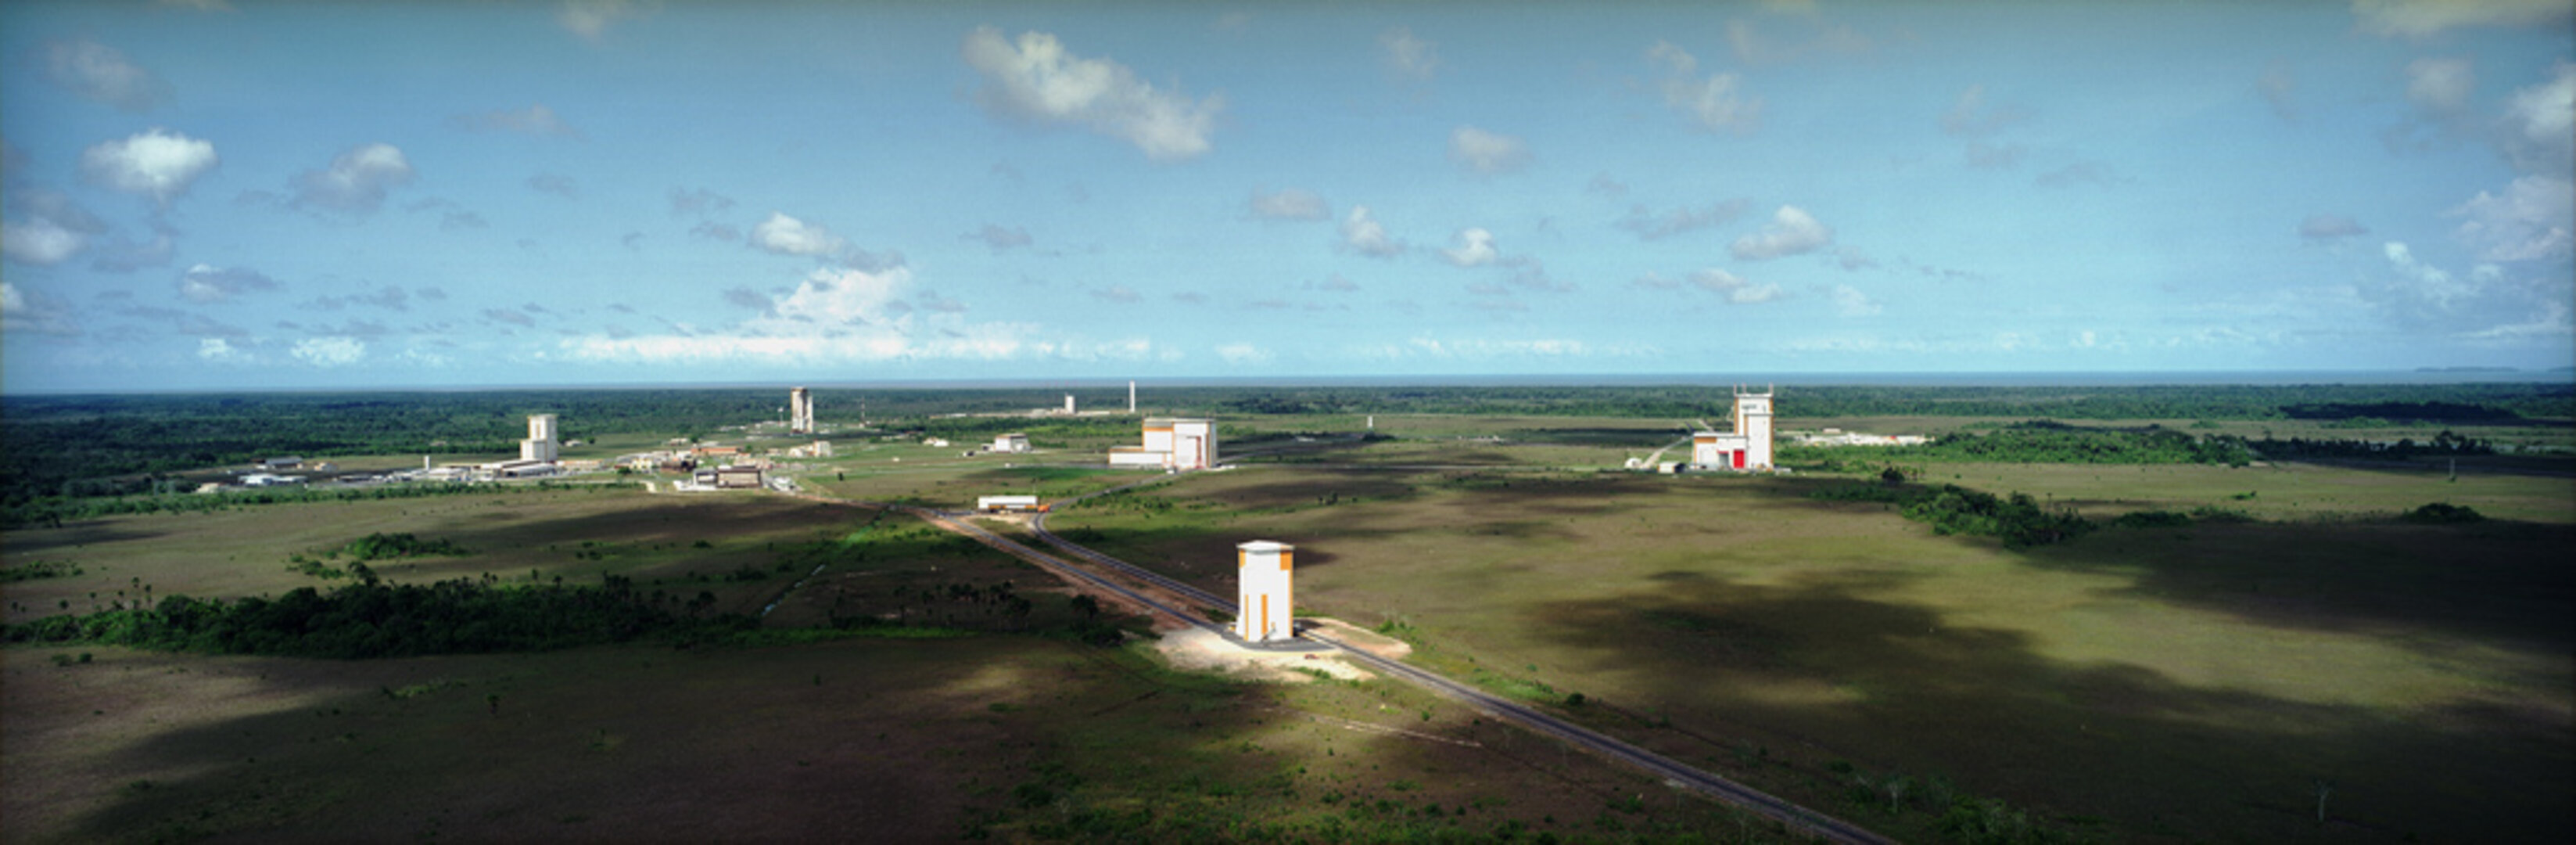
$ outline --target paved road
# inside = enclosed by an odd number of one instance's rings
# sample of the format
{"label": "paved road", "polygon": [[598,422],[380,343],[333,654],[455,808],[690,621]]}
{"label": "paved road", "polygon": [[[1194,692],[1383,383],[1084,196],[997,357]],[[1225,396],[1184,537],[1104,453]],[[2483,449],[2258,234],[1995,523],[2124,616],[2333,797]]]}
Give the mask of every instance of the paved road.
{"label": "paved road", "polygon": [[[1803,807],[1497,695],[1399,661],[1384,658],[1311,629],[1302,633],[1305,638],[1333,647],[1363,666],[1417,685],[1490,714],[1644,770],[1665,780],[1667,784],[1698,791],[1821,839],[1838,843],[1890,843],[1894,841],[1852,824]],[[1032,518],[1031,527],[1040,540],[1062,552],[1231,614],[1236,606],[1222,597],[1065,540],[1045,527],[1046,512]],[[1159,477],[1054,503],[1057,509],[1091,498],[1164,479]],[[1153,606],[1194,625],[1217,630],[1219,626],[1150,602]]]}

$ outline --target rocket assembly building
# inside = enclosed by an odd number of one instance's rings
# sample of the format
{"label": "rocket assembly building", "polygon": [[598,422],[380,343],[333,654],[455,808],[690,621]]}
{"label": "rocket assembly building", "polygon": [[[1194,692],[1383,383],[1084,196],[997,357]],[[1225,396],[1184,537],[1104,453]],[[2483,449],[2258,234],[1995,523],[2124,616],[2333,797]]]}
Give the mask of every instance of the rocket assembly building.
{"label": "rocket assembly building", "polygon": [[812,396],[808,388],[798,387],[790,389],[790,414],[789,433],[794,434],[810,434],[815,432],[815,422]]}
{"label": "rocket assembly building", "polygon": [[1692,469],[1723,469],[1745,471],[1770,471],[1773,467],[1772,402],[1774,392],[1753,393],[1739,388],[1734,394],[1733,432],[1700,431],[1693,434],[1691,464]]}
{"label": "rocket assembly building", "polygon": [[1212,419],[1148,418],[1143,421],[1143,446],[1139,447],[1112,447],[1108,456],[1110,466],[1158,466],[1166,469],[1183,470],[1207,469],[1216,465],[1218,452],[1217,435]]}

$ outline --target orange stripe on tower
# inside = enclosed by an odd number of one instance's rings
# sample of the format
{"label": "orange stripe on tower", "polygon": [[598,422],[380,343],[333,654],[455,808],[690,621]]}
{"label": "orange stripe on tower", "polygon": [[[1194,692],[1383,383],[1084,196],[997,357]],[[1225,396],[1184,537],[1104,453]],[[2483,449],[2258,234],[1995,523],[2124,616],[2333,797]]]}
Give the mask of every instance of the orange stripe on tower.
{"label": "orange stripe on tower", "polygon": [[1293,551],[1284,550],[1279,553],[1279,567],[1281,571],[1290,571],[1292,567]]}

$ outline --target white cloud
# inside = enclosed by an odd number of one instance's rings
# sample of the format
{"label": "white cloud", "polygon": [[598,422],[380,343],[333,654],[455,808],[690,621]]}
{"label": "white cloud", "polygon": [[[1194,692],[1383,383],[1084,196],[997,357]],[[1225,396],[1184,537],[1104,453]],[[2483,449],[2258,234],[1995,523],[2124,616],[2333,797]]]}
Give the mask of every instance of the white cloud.
{"label": "white cloud", "polygon": [[731,209],[736,204],[733,199],[704,188],[686,189],[673,187],[668,194],[672,213],[676,216],[685,214],[702,216],[711,212],[721,212]]}
{"label": "white cloud", "polygon": [[1322,197],[1307,191],[1290,188],[1273,193],[1255,190],[1248,202],[1249,213],[1256,218],[1274,220],[1325,220],[1331,217],[1328,203]]}
{"label": "white cloud", "polygon": [[219,268],[201,263],[193,266],[181,275],[178,284],[180,295],[193,302],[206,303],[221,301],[243,293],[274,290],[279,286],[273,279],[248,268]]}
{"label": "white cloud", "polygon": [[2349,217],[2328,214],[2310,216],[2303,220],[2297,231],[2301,238],[2314,242],[2333,242],[2343,238],[2367,234],[2369,229]]}
{"label": "white cloud", "polygon": [[235,363],[247,361],[251,357],[243,350],[234,348],[227,339],[220,338],[202,338],[196,355],[201,359],[221,363]]}
{"label": "white cloud", "polygon": [[542,104],[533,104],[524,110],[498,110],[476,114],[453,115],[449,120],[450,126],[469,131],[490,131],[511,132],[543,137],[564,137],[578,139],[584,137],[579,130],[566,123],[550,108]]}
{"label": "white cloud", "polygon": [[1811,252],[1832,243],[1833,231],[1796,206],[1783,205],[1775,213],[1773,222],[1758,232],[1738,239],[1730,246],[1730,253],[1739,260],[1761,260]]}
{"label": "white cloud", "polygon": [[364,358],[367,344],[355,338],[343,336],[331,336],[306,339],[295,343],[290,353],[296,358],[318,367],[339,367],[357,363]]}
{"label": "white cloud", "polygon": [[2378,34],[2422,38],[2453,28],[2484,26],[2519,26],[2560,24],[2576,9],[2563,0],[2352,0],[2352,10],[2363,28]]}
{"label": "white cloud", "polygon": [[962,239],[984,243],[992,252],[999,253],[1012,248],[1027,247],[1033,243],[1033,239],[1024,228],[1014,227],[1005,227],[988,223],[977,231],[962,235]]}
{"label": "white cloud", "polygon": [[0,251],[8,260],[27,265],[41,266],[57,264],[76,254],[87,245],[88,235],[65,226],[53,219],[39,217],[29,221],[0,223]]}
{"label": "white cloud", "polygon": [[1379,39],[1386,63],[1400,77],[1415,80],[1427,80],[1435,74],[1439,63],[1436,43],[1415,36],[1405,27],[1396,27],[1383,32]]}
{"label": "white cloud", "polygon": [[68,337],[82,334],[81,329],[71,318],[68,310],[61,302],[39,292],[24,290],[11,283],[0,281],[0,335],[44,335]]}
{"label": "white cloud", "polygon": [[1651,241],[1705,228],[1727,224],[1741,217],[1751,204],[1749,200],[1738,198],[1715,203],[1703,210],[1684,207],[1671,209],[1660,214],[1651,212],[1643,206],[1633,206],[1627,216],[1615,224],[1619,228],[1633,232],[1642,239]]}
{"label": "white cloud", "polygon": [[2296,120],[2298,113],[2297,92],[2298,80],[2286,65],[2276,62],[2267,67],[2265,71],[2256,81],[2255,88],[2278,117],[2285,121]]}
{"label": "white cloud", "polygon": [[1880,303],[1876,302],[1861,291],[1848,285],[1837,284],[1831,291],[1830,298],[1838,315],[1846,317],[1869,316],[1879,314],[1883,309]]}
{"label": "white cloud", "polygon": [[1132,304],[1142,301],[1142,295],[1133,289],[1123,285],[1113,285],[1105,289],[1092,291],[1092,296],[1106,301],[1124,304]]}
{"label": "white cloud", "polygon": [[1195,103],[1185,96],[1158,91],[1126,67],[1105,59],[1084,59],[1069,54],[1053,34],[1025,31],[1014,41],[1005,38],[1000,30],[985,25],[968,34],[962,49],[964,60],[983,76],[985,84],[976,97],[988,110],[1032,121],[1084,125],[1098,133],[1128,141],[1154,160],[1184,160],[1208,152],[1222,102],[1216,95]]}
{"label": "white cloud", "polygon": [[2451,273],[2416,259],[2406,243],[2391,241],[2383,245],[2383,253],[2396,275],[2397,283],[2388,292],[2400,294],[2404,299],[2430,303],[2443,308],[2474,293],[2473,286],[2456,279]]}
{"label": "white cloud", "polygon": [[2430,117],[2445,118],[2467,112],[2475,84],[2474,70],[2468,60],[2424,58],[2411,63],[2406,67],[2407,83],[2405,95],[2408,102]]}
{"label": "white cloud", "polygon": [[[1543,338],[1523,340],[1443,339],[1418,336],[1402,342],[1359,347],[1354,350],[1358,357],[1391,360],[1425,358],[1449,360],[1463,360],[1505,358],[1562,358],[1586,356],[1596,351],[1580,340]],[[1605,350],[1613,354],[1651,354],[1652,350]]]}
{"label": "white cloud", "polygon": [[1981,138],[2029,119],[2028,112],[2018,106],[2009,104],[1987,105],[1983,85],[1970,85],[1962,91],[1939,120],[1944,132],[1962,137]]}
{"label": "white cloud", "polygon": [[2040,175],[2034,179],[2034,184],[2041,187],[2060,188],[2088,185],[2107,187],[2124,181],[2114,168],[2101,162],[2085,161],[2074,163]]}
{"label": "white cloud", "polygon": [[2516,91],[2507,102],[2500,146],[2519,169],[2525,172],[2566,174],[2576,163],[2576,63],[2560,62],[2550,81]]}
{"label": "white cloud", "polygon": [[924,313],[905,302],[913,276],[907,267],[877,271],[848,268],[815,269],[792,291],[774,298],[770,312],[721,328],[679,326],[665,334],[628,336],[592,335],[567,339],[560,344],[565,358],[582,361],[667,365],[685,363],[747,363],[777,366],[811,366],[819,362],[878,362],[935,359],[995,360],[1045,358],[1076,360],[1143,360],[1162,354],[1149,340],[1138,338],[1100,342],[1043,338],[1036,326],[1017,323],[968,324],[954,313]]}
{"label": "white cloud", "polygon": [[749,245],[777,254],[822,257],[835,257],[849,249],[849,243],[822,226],[807,223],[774,210],[772,215],[751,230],[748,240]]}
{"label": "white cloud", "polygon": [[1768,283],[1756,285],[1726,270],[1711,268],[1693,272],[1689,277],[1689,283],[1701,289],[1724,296],[1731,304],[1759,304],[1775,301],[1786,296],[1786,292],[1776,284]]}
{"label": "white cloud", "polygon": [[2459,239],[2477,248],[2479,260],[2506,262],[2568,258],[2576,243],[2576,184],[2565,178],[2530,175],[2516,178],[2501,195],[2485,192],[2446,212],[2446,216],[2465,218],[2456,233]]}
{"label": "white cloud", "polygon": [[1273,359],[1272,353],[1250,343],[1237,342],[1220,346],[1215,350],[1220,358],[1229,364],[1236,365],[1265,364]]}
{"label": "white cloud", "polygon": [[1449,159],[1478,173],[1490,175],[1516,171],[1526,166],[1532,158],[1525,143],[1517,137],[1490,132],[1471,126],[1462,125],[1453,130],[1448,147]]}
{"label": "white cloud", "polygon": [[1397,256],[1408,248],[1404,243],[1391,237],[1383,226],[1374,220],[1366,206],[1354,206],[1341,228],[1344,248],[1368,257],[1385,259]]}
{"label": "white cloud", "polygon": [[1727,43],[1739,62],[1751,65],[1780,64],[1814,55],[1821,56],[1850,55],[1868,52],[1872,46],[1871,39],[1846,26],[1833,26],[1820,31],[1807,43],[1787,42],[1761,34],[1749,20],[1733,19],[1726,26]]}
{"label": "white cloud", "polygon": [[293,205],[302,208],[312,208],[352,215],[370,214],[377,210],[391,191],[414,180],[416,173],[401,150],[389,144],[373,143],[354,147],[342,153],[325,169],[307,171],[295,177]]}
{"label": "white cloud", "polygon": [[1467,228],[1456,233],[1457,247],[1441,250],[1442,256],[1452,264],[1459,267],[1476,267],[1493,263],[1499,257],[1492,234],[1487,230],[1480,228]]}
{"label": "white cloud", "polygon": [[150,72],[134,64],[120,51],[92,41],[82,40],[50,43],[46,49],[45,72],[50,81],[82,97],[132,112],[146,111],[170,99],[169,84]]}
{"label": "white cloud", "polygon": [[568,199],[578,199],[580,193],[578,183],[573,177],[559,174],[541,173],[529,178],[526,183],[531,189],[544,193],[552,193]]}
{"label": "white cloud", "polygon": [[103,141],[84,150],[80,168],[86,179],[113,190],[147,196],[165,207],[174,198],[185,193],[194,181],[220,164],[213,144],[157,128],[120,140]]}
{"label": "white cloud", "polygon": [[1744,135],[1759,129],[1764,103],[1760,98],[1746,95],[1739,91],[1741,80],[1735,73],[1717,73],[1703,79],[1696,77],[1697,59],[1670,42],[1658,41],[1647,52],[1647,60],[1663,72],[1660,88],[1667,106],[1680,112],[1702,130]]}
{"label": "white cloud", "polygon": [[566,0],[559,9],[556,18],[561,26],[587,41],[598,42],[609,26],[618,20],[640,16],[644,12],[634,0]]}

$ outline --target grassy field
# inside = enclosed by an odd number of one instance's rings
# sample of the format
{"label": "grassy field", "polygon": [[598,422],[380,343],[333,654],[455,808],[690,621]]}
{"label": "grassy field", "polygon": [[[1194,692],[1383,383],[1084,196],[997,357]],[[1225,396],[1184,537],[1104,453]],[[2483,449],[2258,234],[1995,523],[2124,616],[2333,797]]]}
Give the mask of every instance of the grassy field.
{"label": "grassy field", "polygon": [[[1426,663],[1545,699],[1584,692],[1589,712],[1629,737],[1834,810],[1858,810],[1849,779],[1935,776],[2112,839],[2559,841],[2576,832],[2571,641],[2576,624],[2576,582],[2562,560],[2576,539],[2565,480],[2516,476],[2443,478],[2312,467],[2258,469],[1934,465],[1935,480],[2044,494],[2106,513],[2216,501],[2292,521],[2104,531],[2068,544],[2012,553],[1983,538],[1941,537],[1876,505],[1809,502],[1809,480],[1527,472],[1344,470],[1285,466],[1203,476],[1060,514],[1050,524],[1112,553],[1230,592],[1232,544],[1257,537],[1299,544],[1301,604],[1363,624],[1392,619],[1413,633]],[[2468,526],[2414,526],[2362,515],[2448,499],[2513,518]],[[1888,820],[1899,836],[1933,838],[1928,816]],[[2330,825],[2315,824],[2317,781],[2331,782]]]}
{"label": "grassy field", "polygon": [[[832,639],[762,647],[629,645],[544,653],[343,661],[142,652],[99,645],[0,648],[0,839],[8,842],[259,840],[836,839],[864,829],[871,840],[1271,841],[1288,836],[1335,842],[1543,831],[1567,838],[1773,838],[1767,827],[1402,685],[1383,682],[1252,685],[1165,670],[1140,646],[1107,649],[1011,631],[1057,629],[1080,615],[1052,580],[1019,562],[909,520],[755,494],[679,496],[622,491],[515,491],[476,496],[125,517],[8,535],[11,568],[30,560],[75,561],[84,575],[10,582],[0,593],[35,616],[47,599],[114,602],[114,584],[154,583],[156,595],[241,596],[332,584],[282,565],[374,531],[452,540],[473,555],[376,563],[390,579],[407,583],[492,572],[505,581],[586,582],[612,574],[723,597],[718,608],[752,612],[785,591],[764,627],[783,636],[851,616],[952,631],[949,637]],[[993,597],[1008,593],[1034,600],[1024,613]],[[1038,483],[1083,482],[1091,476],[1037,474]],[[695,579],[749,569],[758,580]]]}

